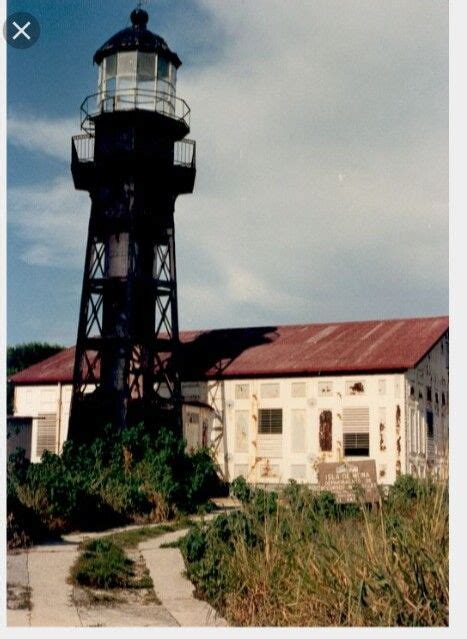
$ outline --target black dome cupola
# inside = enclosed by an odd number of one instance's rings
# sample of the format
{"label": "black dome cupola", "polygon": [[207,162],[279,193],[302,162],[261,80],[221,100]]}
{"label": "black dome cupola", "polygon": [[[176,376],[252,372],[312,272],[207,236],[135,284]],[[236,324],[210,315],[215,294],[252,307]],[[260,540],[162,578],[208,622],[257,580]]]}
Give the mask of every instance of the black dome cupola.
{"label": "black dome cupola", "polygon": [[177,68],[181,66],[181,60],[175,52],[171,51],[164,39],[160,36],[147,29],[147,24],[149,20],[149,16],[147,12],[142,9],[138,8],[133,10],[130,16],[132,26],[121,30],[104,43],[96,52],[93,59],[94,63],[100,64],[104,58],[120,52],[131,51],[139,51],[147,53],[161,54],[171,63]]}

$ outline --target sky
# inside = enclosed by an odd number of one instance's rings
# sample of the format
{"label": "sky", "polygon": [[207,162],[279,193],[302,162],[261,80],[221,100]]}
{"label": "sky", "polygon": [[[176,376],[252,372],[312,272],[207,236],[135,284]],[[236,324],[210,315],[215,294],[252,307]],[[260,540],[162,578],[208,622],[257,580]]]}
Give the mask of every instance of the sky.
{"label": "sky", "polygon": [[[439,0],[153,0],[144,4],[150,15],[149,28],[163,36],[184,62],[178,74],[177,94],[187,100],[192,111],[190,136],[197,141],[197,176],[193,195],[180,196],[175,207],[180,329],[342,321],[447,314],[448,306],[448,2]],[[74,190],[70,169],[70,136],[79,132],[79,106],[84,97],[96,91],[96,71],[91,55],[109,37],[129,24],[129,13],[137,3],[126,0],[17,0],[8,2],[8,12],[31,11],[41,23],[41,38],[30,50],[8,49],[8,344],[37,340],[72,345],[76,336],[90,201],[88,194]]]}

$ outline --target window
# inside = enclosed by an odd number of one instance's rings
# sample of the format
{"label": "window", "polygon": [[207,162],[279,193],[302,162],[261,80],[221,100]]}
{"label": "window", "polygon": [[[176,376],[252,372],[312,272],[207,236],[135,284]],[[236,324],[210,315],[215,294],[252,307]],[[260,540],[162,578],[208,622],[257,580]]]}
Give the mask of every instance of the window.
{"label": "window", "polygon": [[346,394],[348,395],[352,395],[363,394],[365,391],[365,386],[364,382],[360,381],[351,380],[346,382]]}
{"label": "window", "polygon": [[378,380],[378,389],[379,395],[385,395],[386,393],[386,381],[385,379],[382,379]]}
{"label": "window", "polygon": [[262,398],[275,398],[279,397],[279,383],[265,383],[260,385],[260,393]]}
{"label": "window", "polygon": [[157,64],[157,76],[159,80],[169,80],[170,77],[169,72],[169,64],[167,60],[163,57],[159,55],[158,57]]}
{"label": "window", "polygon": [[282,409],[258,409],[258,434],[282,434]]}
{"label": "window", "polygon": [[125,75],[136,77],[137,51],[132,51],[130,52],[118,52],[118,75],[121,76]]}
{"label": "window", "polygon": [[53,453],[57,452],[56,446],[57,424],[57,413],[39,413],[37,423],[37,436],[36,453],[37,457],[41,457],[44,451],[49,451]]}
{"label": "window", "polygon": [[433,439],[434,435],[434,425],[433,412],[431,411],[426,411],[426,435],[428,439]]}
{"label": "window", "polygon": [[369,456],[369,407],[356,407],[354,408],[343,408],[343,434],[344,456]]}
{"label": "window", "polygon": [[116,54],[106,57],[105,60],[105,75],[107,80],[112,77],[115,77],[117,73],[117,56]]}
{"label": "window", "polygon": [[326,396],[324,397],[332,396],[333,389],[333,385],[331,381],[325,382],[327,381],[322,381],[324,382],[318,382],[318,395],[321,396]]}
{"label": "window", "polygon": [[306,426],[306,410],[291,410],[291,427],[292,453],[298,453],[305,452]]}
{"label": "window", "polygon": [[426,389],[426,400],[427,402],[431,402],[432,400],[432,391],[431,386],[427,386]]}
{"label": "window", "polygon": [[304,382],[293,382],[291,386],[291,393],[292,397],[305,397],[306,391],[306,386]]}
{"label": "window", "polygon": [[321,452],[328,452],[332,451],[332,412],[329,410],[325,410],[321,412],[319,419],[319,444]]}
{"label": "window", "polygon": [[411,408],[410,411],[410,427],[411,449],[412,452],[417,453],[418,451],[417,430],[416,413],[415,409]]}
{"label": "window", "polygon": [[292,464],[290,468],[291,468],[291,478],[297,480],[304,480],[306,477],[306,465],[304,464]]}
{"label": "window", "polygon": [[155,76],[155,55],[151,53],[138,52],[137,64],[137,68],[138,78],[145,79],[150,79],[154,80]]}
{"label": "window", "polygon": [[236,410],[235,413],[235,453],[248,453],[248,441],[249,411],[245,410]]}
{"label": "window", "polygon": [[236,384],[235,387],[235,399],[248,399],[250,394],[250,389],[249,384]]}

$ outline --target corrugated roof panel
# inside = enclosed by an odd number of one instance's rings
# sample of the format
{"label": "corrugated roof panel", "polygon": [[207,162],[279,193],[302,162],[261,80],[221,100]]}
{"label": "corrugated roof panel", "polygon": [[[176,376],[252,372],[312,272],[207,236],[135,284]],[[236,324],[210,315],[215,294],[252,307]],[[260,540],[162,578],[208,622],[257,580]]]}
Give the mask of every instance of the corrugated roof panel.
{"label": "corrugated roof panel", "polygon": [[[318,324],[219,329],[207,331],[189,331],[181,333],[183,370],[181,375],[185,379],[197,379],[225,377],[340,373],[351,372],[403,370],[413,367],[443,335],[449,328],[448,316],[439,317]],[[12,381],[19,384],[71,383],[72,379],[75,348],[69,348],[13,376]]]}

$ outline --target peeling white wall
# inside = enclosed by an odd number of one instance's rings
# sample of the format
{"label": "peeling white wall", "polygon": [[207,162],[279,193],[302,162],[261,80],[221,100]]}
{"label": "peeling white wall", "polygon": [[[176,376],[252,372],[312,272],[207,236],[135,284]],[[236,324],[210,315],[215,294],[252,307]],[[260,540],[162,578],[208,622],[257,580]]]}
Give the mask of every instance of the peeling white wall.
{"label": "peeling white wall", "polygon": [[[183,396],[188,403],[183,406],[184,435],[189,452],[206,443],[213,447],[220,467],[226,479],[231,480],[242,473],[250,482],[269,483],[285,483],[290,479],[313,483],[317,482],[316,465],[321,461],[340,461],[344,459],[343,436],[343,418],[345,409],[359,409],[362,415],[368,410],[369,430],[369,456],[350,459],[375,459],[378,481],[383,484],[392,484],[399,473],[410,473],[425,476],[429,469],[438,474],[447,474],[449,401],[448,394],[448,340],[444,337],[416,367],[404,373],[261,379],[245,379],[182,383]],[[38,436],[41,426],[39,414],[55,415],[55,451],[60,451],[67,436],[71,386],[58,384],[45,386],[16,386],[15,391],[15,415],[33,416],[32,441],[32,461],[39,461]],[[282,409],[282,434],[258,435],[258,409]],[[332,449],[327,453],[320,449],[319,435],[320,415],[324,410],[332,412]],[[433,411],[434,429],[433,446],[428,450],[426,432],[426,410]],[[350,386],[362,384],[363,392],[351,392]],[[427,386],[432,388],[431,403],[427,396]]]}

